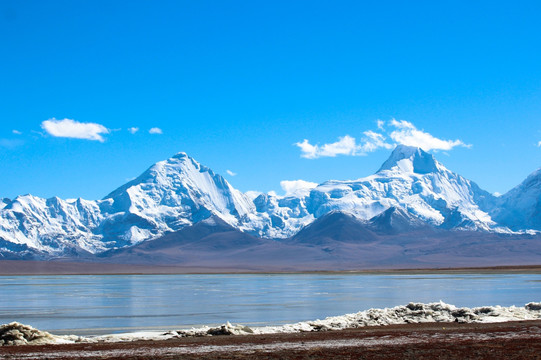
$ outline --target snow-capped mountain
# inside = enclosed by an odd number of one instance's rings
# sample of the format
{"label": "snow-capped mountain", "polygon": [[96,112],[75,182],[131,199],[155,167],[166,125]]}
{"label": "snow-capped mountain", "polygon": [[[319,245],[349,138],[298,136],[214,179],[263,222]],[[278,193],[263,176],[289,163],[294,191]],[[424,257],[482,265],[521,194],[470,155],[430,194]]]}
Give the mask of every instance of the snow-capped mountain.
{"label": "snow-capped mountain", "polygon": [[136,179],[115,190],[102,200],[94,201],[81,200],[67,201],[58,198],[42,199],[31,195],[19,196],[14,201],[2,200],[6,204],[0,211],[0,252],[20,252],[21,246],[28,250],[51,255],[63,255],[68,251],[98,253],[113,248],[128,246],[175,231],[215,215],[231,225],[236,227],[239,218],[254,211],[254,205],[245,195],[233,188],[225,179],[208,168],[201,165],[184,153],[180,153],[167,160],[156,163]]}
{"label": "snow-capped mountain", "polygon": [[104,200],[110,202],[111,206],[108,210],[109,215],[99,228],[99,232],[107,239],[116,239],[120,236],[132,244],[169,232],[178,230],[186,226],[191,225],[214,215],[219,217],[232,226],[237,226],[239,218],[245,216],[254,211],[254,205],[247,196],[235,189],[221,176],[215,173],[210,169],[201,165],[192,158],[183,153],[179,153],[170,159],[156,163],[139,177],[110,193]]}
{"label": "snow-capped mountain", "polygon": [[229,226],[260,238],[281,239],[290,238],[322,216],[336,211],[353,217],[378,233],[390,234],[426,226],[447,229],[494,231],[499,232],[506,231],[501,225],[517,230],[541,228],[539,197],[540,192],[540,171],[533,174],[522,184],[501,198],[495,198],[472,182],[448,170],[430,154],[418,148],[398,145],[376,174],[351,181],[327,181],[309,190],[296,191],[286,197],[273,194],[244,194],[234,188],[222,177],[183,153],[155,164],[137,178],[120,187],[101,200],[63,200],[58,198],[44,199],[29,195],[20,196],[12,200],[3,198],[0,203],[0,256],[8,257],[13,256],[72,256],[100,253],[110,249],[127,247],[178,231],[212,217],[219,218]]}
{"label": "snow-capped mountain", "polygon": [[12,252],[25,253],[35,252],[49,254],[64,254],[76,252],[97,252],[105,250],[107,246],[101,240],[100,236],[93,233],[92,229],[98,226],[103,217],[99,202],[80,199],[70,202],[57,198],[44,199],[30,195],[16,197],[13,201],[7,202],[6,206],[0,210],[0,253],[8,253]]}
{"label": "snow-capped mountain", "polygon": [[541,230],[541,168],[531,174],[520,184],[498,199],[499,205],[492,210],[491,215],[497,222],[514,230],[532,229]]}
{"label": "snow-capped mountain", "polygon": [[353,181],[328,181],[317,186],[306,195],[282,197],[269,194],[262,194],[254,200],[258,216],[251,215],[250,221],[243,224],[244,230],[256,232],[259,236],[281,238],[292,236],[316,218],[335,210],[348,212],[363,220],[368,220],[392,207],[399,209],[413,218],[435,226],[450,229],[489,230],[498,227],[488,213],[495,202],[495,198],[487,192],[482,190],[474,183],[448,170],[430,154],[418,148],[398,145],[376,174]]}

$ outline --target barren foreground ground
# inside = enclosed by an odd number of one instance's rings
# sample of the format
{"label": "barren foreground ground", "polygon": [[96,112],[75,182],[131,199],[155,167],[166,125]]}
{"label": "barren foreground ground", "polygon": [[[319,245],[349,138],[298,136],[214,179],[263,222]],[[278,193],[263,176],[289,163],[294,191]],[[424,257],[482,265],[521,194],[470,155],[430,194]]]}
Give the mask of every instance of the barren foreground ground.
{"label": "barren foreground ground", "polygon": [[76,358],[93,359],[301,359],[541,359],[541,321],[526,321],[491,324],[468,324],[446,323],[415,324],[374,327],[336,331],[287,334],[182,338],[164,341],[142,341],[127,343],[108,343],[32,346],[8,346],[0,348],[0,359],[72,359]]}

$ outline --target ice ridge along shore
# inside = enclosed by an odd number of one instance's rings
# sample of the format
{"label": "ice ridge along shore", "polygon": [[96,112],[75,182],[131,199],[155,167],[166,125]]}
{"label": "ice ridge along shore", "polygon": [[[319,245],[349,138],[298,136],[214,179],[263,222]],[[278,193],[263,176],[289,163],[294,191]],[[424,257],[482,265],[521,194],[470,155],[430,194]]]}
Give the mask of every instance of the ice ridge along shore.
{"label": "ice ridge along shore", "polygon": [[436,303],[415,303],[382,309],[374,308],[356,313],[330,317],[324,319],[277,326],[256,327],[252,328],[241,325],[233,325],[228,322],[220,327],[205,327],[174,331],[162,332],[139,332],[88,337],[72,335],[60,336],[36,329],[30,326],[14,322],[0,326],[0,346],[17,345],[35,345],[81,343],[116,342],[146,340],[164,340],[183,337],[230,335],[268,334],[324,331],[371,326],[380,326],[413,323],[457,322],[464,323],[489,323],[541,319],[541,302],[531,302],[522,307],[487,306],[470,308],[466,307],[457,307],[440,301]]}

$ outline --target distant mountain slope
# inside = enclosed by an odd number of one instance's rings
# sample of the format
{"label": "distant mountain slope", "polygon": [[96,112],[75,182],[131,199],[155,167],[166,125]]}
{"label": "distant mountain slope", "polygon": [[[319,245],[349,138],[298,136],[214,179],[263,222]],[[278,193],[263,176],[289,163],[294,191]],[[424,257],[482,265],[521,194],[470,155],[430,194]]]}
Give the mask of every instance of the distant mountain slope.
{"label": "distant mountain slope", "polygon": [[280,242],[273,240],[257,238],[251,235],[238,230],[216,217],[212,217],[154,240],[143,242],[130,247],[106,251],[94,257],[87,257],[84,261],[94,261],[120,264],[189,266],[221,269],[222,268],[250,270],[263,270],[282,271],[304,269],[314,270],[320,268],[332,268],[332,263],[327,258],[324,250]]}
{"label": "distant mountain slope", "polygon": [[194,257],[209,256],[219,257],[231,252],[239,251],[251,247],[262,245],[272,240],[260,239],[239,231],[216,216],[212,216],[191,226],[187,227],[154,240],[142,242],[131,247],[106,251],[98,256],[111,262],[126,263],[151,264],[156,263],[161,264],[180,263],[193,261]]}
{"label": "distant mountain slope", "polygon": [[238,230],[216,218],[210,218],[157,239],[140,243],[130,247],[103,252],[96,257],[87,257],[86,261],[118,264],[176,266],[212,269],[233,269],[249,271],[355,270],[366,269],[467,267],[540,264],[541,260],[541,235],[516,235],[464,230],[456,231],[427,227],[411,228],[405,232],[390,234],[375,234],[371,228],[375,222],[360,220],[349,214],[338,212],[333,212],[323,216],[304,228],[292,238],[279,241],[257,238]]}
{"label": "distant mountain slope", "polygon": [[333,211],[320,217],[309,225],[299,231],[296,235],[292,237],[292,242],[296,243],[321,246],[336,245],[337,242],[342,243],[369,243],[377,240],[377,236],[368,229],[367,223],[360,220],[349,214],[337,211]]}
{"label": "distant mountain slope", "polygon": [[419,219],[413,217],[400,208],[390,207],[390,208],[375,216],[369,220],[369,228],[373,231],[379,234],[383,235],[406,234],[415,231],[432,229],[431,227]]}
{"label": "distant mountain slope", "polygon": [[[437,233],[441,238],[444,231],[477,231],[501,233],[531,229],[541,230],[540,171],[533,173],[520,185],[502,197],[496,198],[465,178],[448,170],[430,154],[418,148],[398,145],[376,174],[356,180],[345,181],[331,180],[305,191],[298,191],[288,196],[278,196],[272,193],[251,197],[236,190],[221,176],[182,153],[155,164],[134,180],[118,188],[101,200],[64,200],[57,198],[44,199],[30,195],[0,200],[0,258],[50,258],[59,257],[82,258],[116,249],[149,243],[136,248],[142,253],[168,241],[203,252],[222,247],[228,251],[238,245],[237,254],[266,250],[274,254],[282,246],[289,246],[289,250],[310,247],[323,259],[327,250],[341,251],[344,258],[348,258],[347,249],[399,235]],[[217,234],[200,234],[202,228]],[[208,228],[210,221],[221,225]],[[281,243],[263,239],[282,239]],[[193,240],[189,246],[185,243],[189,237]],[[326,245],[328,250],[315,249]]]}

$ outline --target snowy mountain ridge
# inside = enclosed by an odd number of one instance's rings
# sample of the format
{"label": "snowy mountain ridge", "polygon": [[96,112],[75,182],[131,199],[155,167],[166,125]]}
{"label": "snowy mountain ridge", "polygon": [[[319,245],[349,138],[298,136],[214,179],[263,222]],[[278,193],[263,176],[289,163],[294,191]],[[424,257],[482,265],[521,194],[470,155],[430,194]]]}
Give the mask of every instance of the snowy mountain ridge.
{"label": "snowy mountain ridge", "polygon": [[259,218],[242,226],[244,231],[256,231],[258,236],[281,238],[291,236],[315,219],[331,211],[336,210],[347,212],[364,220],[368,220],[392,207],[401,209],[412,216],[434,226],[450,229],[460,229],[494,231],[507,231],[492,220],[488,213],[496,203],[496,198],[480,188],[474,183],[448,170],[430,154],[418,148],[403,146],[398,146],[376,174],[356,180],[346,181],[331,180],[323,183],[314,188],[306,195],[281,197],[271,194],[262,194],[254,200]]}
{"label": "snowy mountain ridge", "polygon": [[235,189],[222,177],[184,153],[179,153],[169,159],[156,163],[137,178],[118,188],[101,200],[64,200],[57,198],[44,199],[30,195],[19,196],[12,200],[3,198],[0,204],[0,256],[30,257],[39,254],[46,256],[75,256],[87,253],[95,254],[111,249],[131,246],[188,227],[214,215],[235,228],[261,238],[283,239],[291,237],[318,218],[333,211],[348,213],[362,221],[387,219],[386,210],[402,223],[424,224],[443,229],[506,232],[533,229],[541,230],[541,169],[530,175],[523,183],[500,198],[496,198],[469,180],[448,170],[430,154],[418,148],[399,145],[375,175],[349,181],[330,180],[310,189],[293,192],[289,195],[243,193]]}

